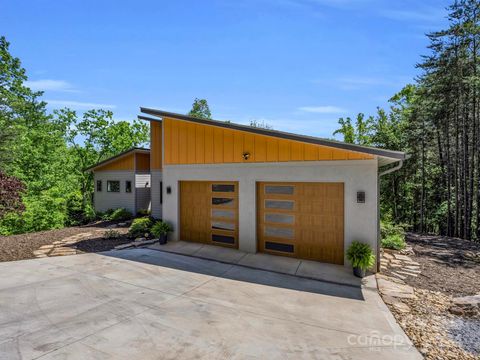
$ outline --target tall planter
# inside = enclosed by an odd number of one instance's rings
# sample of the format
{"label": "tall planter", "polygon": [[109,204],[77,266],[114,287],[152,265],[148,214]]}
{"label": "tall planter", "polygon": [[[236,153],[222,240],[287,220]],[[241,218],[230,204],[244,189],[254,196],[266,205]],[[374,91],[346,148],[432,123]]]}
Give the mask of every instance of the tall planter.
{"label": "tall planter", "polygon": [[161,234],[159,237],[159,243],[160,245],[164,245],[167,244],[167,240],[168,234]]}

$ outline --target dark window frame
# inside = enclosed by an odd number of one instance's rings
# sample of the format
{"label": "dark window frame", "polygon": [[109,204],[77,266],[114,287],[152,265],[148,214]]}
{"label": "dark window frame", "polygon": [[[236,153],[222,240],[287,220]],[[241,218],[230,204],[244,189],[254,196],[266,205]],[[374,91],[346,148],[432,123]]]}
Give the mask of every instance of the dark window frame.
{"label": "dark window frame", "polygon": [[160,204],[163,204],[163,181],[160,181]]}
{"label": "dark window frame", "polygon": [[102,180],[97,180],[96,185],[96,191],[98,192],[102,192],[102,188],[103,184]]}
{"label": "dark window frame", "polygon": [[[120,181],[118,180],[107,180],[107,192],[114,193],[120,193]],[[112,191],[111,188],[110,183],[118,183],[118,191]]]}
{"label": "dark window frame", "polygon": [[125,183],[125,192],[128,193],[132,193],[132,181],[128,180],[126,180]]}

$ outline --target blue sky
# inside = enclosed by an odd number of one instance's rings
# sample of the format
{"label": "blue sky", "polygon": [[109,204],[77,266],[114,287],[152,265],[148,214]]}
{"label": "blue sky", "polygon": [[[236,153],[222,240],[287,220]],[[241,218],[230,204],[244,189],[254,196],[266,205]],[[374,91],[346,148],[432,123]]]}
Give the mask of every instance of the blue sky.
{"label": "blue sky", "polygon": [[44,97],[51,109],[67,106],[80,111],[100,107],[112,110],[118,120],[135,119],[140,106],[152,107],[182,113],[188,112],[195,97],[207,99],[215,119],[246,123],[253,119],[266,122],[276,129],[331,138],[339,117],[352,116],[359,112],[373,114],[377,106],[387,106],[387,100],[418,74],[415,65],[427,51],[425,33],[446,27],[445,8],[450,2],[441,0],[406,1],[374,0],[251,0],[185,1],[19,1],[3,0],[0,4],[0,35],[5,35],[10,42],[12,53],[21,59],[28,73],[31,88],[45,91]]}

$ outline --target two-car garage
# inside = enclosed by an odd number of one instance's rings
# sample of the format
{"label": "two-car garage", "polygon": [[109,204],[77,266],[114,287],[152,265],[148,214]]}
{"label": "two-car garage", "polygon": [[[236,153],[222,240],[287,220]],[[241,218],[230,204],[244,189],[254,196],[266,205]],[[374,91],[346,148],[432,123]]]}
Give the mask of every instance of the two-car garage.
{"label": "two-car garage", "polygon": [[[256,182],[256,206],[257,250],[261,252],[338,264],[343,264],[344,254],[344,183],[310,182]],[[238,248],[239,236],[239,200],[239,183],[226,181],[181,181],[179,185],[180,205],[180,240],[190,241]]]}

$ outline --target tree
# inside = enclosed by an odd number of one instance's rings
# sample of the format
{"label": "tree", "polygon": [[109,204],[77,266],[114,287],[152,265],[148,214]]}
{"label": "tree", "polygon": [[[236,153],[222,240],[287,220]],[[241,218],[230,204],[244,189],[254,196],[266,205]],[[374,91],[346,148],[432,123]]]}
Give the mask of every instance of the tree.
{"label": "tree", "polygon": [[363,113],[359,113],[356,118],[355,125],[353,125],[350,117],[345,118],[340,118],[338,122],[341,127],[334,131],[333,135],[339,134],[343,135],[343,141],[348,143],[352,143],[362,145],[369,145],[371,142],[373,127],[374,120],[371,116],[366,119]]}
{"label": "tree", "polygon": [[24,191],[25,191],[25,187],[23,183],[14,177],[7,175],[0,170],[0,220],[8,213],[13,213],[11,212],[19,213],[25,209],[21,196]]}
{"label": "tree", "polygon": [[79,182],[79,190],[82,195],[82,203],[84,208],[90,205],[93,192],[93,176],[91,172],[84,172],[85,169],[109,157],[116,155],[133,147],[141,146],[149,141],[149,128],[146,123],[138,120],[132,122],[122,121],[117,122],[113,120],[113,112],[104,110],[88,110],[80,118],[75,111],[66,108],[55,111],[55,121],[57,125],[61,129],[69,149],[68,153],[76,165],[74,171],[75,175]]}
{"label": "tree", "polygon": [[196,98],[188,115],[199,118],[207,119],[211,119],[211,113],[206,99],[200,99]]}

